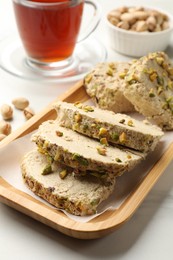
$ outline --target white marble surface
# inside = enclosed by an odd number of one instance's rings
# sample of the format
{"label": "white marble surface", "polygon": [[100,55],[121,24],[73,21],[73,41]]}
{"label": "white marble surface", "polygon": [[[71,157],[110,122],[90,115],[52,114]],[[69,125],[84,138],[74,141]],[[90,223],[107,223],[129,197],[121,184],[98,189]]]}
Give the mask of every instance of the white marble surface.
{"label": "white marble surface", "polygon": [[[12,209],[5,205],[0,204],[0,259],[5,260],[24,260],[47,259],[51,260],[56,259],[69,259],[73,260],[92,259],[145,260],[173,260],[173,245],[172,247],[173,236],[173,163],[171,163],[155,186],[132,218],[123,226],[115,232],[101,239],[89,241],[84,241],[71,238],[64,235]],[[73,83],[65,84],[31,82],[14,77],[0,69],[0,105],[5,102],[10,102],[13,97],[18,95],[27,96],[36,112],[39,111],[61,93],[67,90]],[[13,14],[11,0],[0,0],[0,40],[7,34],[16,31]],[[104,24],[102,20],[94,35],[104,43],[108,50],[108,60],[126,59],[126,57],[121,56],[109,49],[108,42],[105,33]],[[173,13],[173,3],[169,0],[160,1],[156,0],[134,1],[130,0],[130,4],[160,7]],[[114,7],[122,5],[129,4],[129,1],[99,0],[103,8],[103,14]],[[13,123],[14,129],[20,126],[23,122],[23,118],[18,113]],[[170,47],[170,54],[173,54]]]}

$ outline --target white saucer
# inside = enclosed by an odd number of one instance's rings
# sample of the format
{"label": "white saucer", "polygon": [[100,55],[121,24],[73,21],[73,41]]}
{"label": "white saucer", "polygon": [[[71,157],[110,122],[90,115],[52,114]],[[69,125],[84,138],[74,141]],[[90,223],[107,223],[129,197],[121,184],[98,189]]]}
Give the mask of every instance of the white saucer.
{"label": "white saucer", "polygon": [[13,75],[23,79],[32,80],[45,80],[61,82],[66,82],[75,81],[80,79],[96,65],[97,63],[106,61],[107,56],[107,52],[105,48],[96,38],[90,37],[88,39],[77,44],[72,57],[73,61],[71,65],[67,68],[67,73],[63,75],[57,71],[53,71],[52,75],[44,75],[39,71],[34,70],[27,64],[26,55],[25,51],[20,40],[16,35],[12,35],[7,37],[0,42],[0,67],[7,72]]}

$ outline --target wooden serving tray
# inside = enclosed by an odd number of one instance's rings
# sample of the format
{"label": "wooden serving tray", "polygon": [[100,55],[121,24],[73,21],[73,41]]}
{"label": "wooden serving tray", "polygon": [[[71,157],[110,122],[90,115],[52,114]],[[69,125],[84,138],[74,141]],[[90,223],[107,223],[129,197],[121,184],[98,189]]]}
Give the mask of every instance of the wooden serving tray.
{"label": "wooden serving tray", "polygon": [[[114,231],[126,222],[134,213],[162,174],[173,158],[173,142],[160,159],[124,201],[118,210],[109,210],[86,223],[77,222],[67,217],[63,212],[55,210],[25,193],[15,188],[9,184],[0,176],[0,201],[5,204],[49,226],[69,236],[81,239],[93,239],[102,237]],[[29,133],[38,128],[38,127],[44,120],[55,119],[56,113],[54,109],[52,109],[52,104],[48,105],[42,112],[36,115],[28,121],[22,127],[11,134],[0,143],[0,148],[4,147],[14,140]],[[72,88],[56,100],[62,100],[67,102],[86,101],[88,98],[81,81]]]}

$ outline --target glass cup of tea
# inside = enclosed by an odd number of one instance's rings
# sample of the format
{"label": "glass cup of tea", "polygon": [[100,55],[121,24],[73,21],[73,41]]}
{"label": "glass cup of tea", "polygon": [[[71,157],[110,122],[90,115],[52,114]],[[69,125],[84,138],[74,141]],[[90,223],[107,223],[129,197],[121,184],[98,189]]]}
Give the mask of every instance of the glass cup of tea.
{"label": "glass cup of tea", "polygon": [[[13,0],[14,12],[18,30],[22,43],[26,53],[26,64],[32,69],[39,72],[44,75],[56,75],[56,73],[61,77],[68,76],[69,73],[74,73],[67,70],[74,70],[72,64],[74,64],[73,53],[77,42],[84,40],[92,33],[99,23],[101,16],[101,9],[97,1],[93,0],[36,0]],[[80,32],[81,23],[83,15],[84,3],[91,5],[94,10],[94,14],[87,28],[84,32]]]}

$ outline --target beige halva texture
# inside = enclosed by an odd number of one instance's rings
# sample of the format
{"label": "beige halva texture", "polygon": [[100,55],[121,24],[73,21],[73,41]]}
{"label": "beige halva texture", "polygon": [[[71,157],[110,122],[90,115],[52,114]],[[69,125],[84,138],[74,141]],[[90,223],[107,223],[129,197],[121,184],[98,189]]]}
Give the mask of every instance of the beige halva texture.
{"label": "beige halva texture", "polygon": [[[56,120],[50,120],[42,123],[36,133],[32,135],[32,141],[36,143],[37,149],[33,150],[25,155],[21,163],[21,168],[24,181],[29,188],[36,194],[58,208],[63,209],[75,215],[87,215],[94,214],[97,210],[98,205],[104,200],[107,199],[114,189],[115,185],[116,177],[121,175],[125,172],[131,170],[144,159],[149,152],[155,148],[163,133],[158,127],[146,124],[121,114],[116,115],[112,112],[103,110],[79,103],[74,104],[70,104],[63,102],[58,102],[53,105],[56,109],[58,116]],[[111,144],[108,133],[113,133],[116,129],[116,134],[120,130],[119,137],[122,144],[117,146]],[[82,130],[80,134],[76,126],[79,121],[82,127],[78,129],[83,129],[84,124],[88,124],[97,123],[94,128],[91,128],[89,134]],[[142,139],[144,144],[145,152],[140,151],[140,139]],[[139,147],[134,151],[132,143],[136,141]],[[129,147],[126,146],[127,137],[130,138]]]}
{"label": "beige halva texture", "polygon": [[59,126],[57,122],[53,120],[50,120],[42,124],[36,134],[33,134],[32,141],[36,143],[42,153],[47,154],[52,157],[55,161],[59,161],[75,169],[76,168],[82,171],[95,171],[99,172],[103,174],[113,175],[114,177],[119,175],[126,171],[130,170],[137,164],[141,161],[143,157],[135,154],[129,151],[127,151],[111,146],[104,146],[98,141],[80,134],[79,134],[72,130],[64,127]]}
{"label": "beige halva texture", "polygon": [[[98,206],[103,200],[107,199],[114,189],[115,183],[115,179],[108,183],[104,183],[101,179],[91,175],[77,176],[73,174],[73,169],[65,166],[58,163],[53,163],[52,168],[53,168],[53,172],[46,175],[41,174],[42,170],[47,166],[47,157],[36,150],[36,149],[31,151],[25,155],[21,164],[21,168],[24,181],[27,185],[35,194],[44,199],[53,205],[58,208],[63,209],[72,214],[81,216],[86,215],[90,215],[95,213]],[[59,174],[63,171],[68,171],[66,178],[62,179]]]}
{"label": "beige halva texture", "polygon": [[[58,208],[61,208],[75,215],[89,215],[95,213],[99,204],[111,194],[114,188],[116,177],[132,169],[145,158],[148,153],[154,150],[160,139],[163,135],[161,128],[165,130],[169,130],[173,129],[173,68],[166,54],[162,52],[150,54],[125,66],[128,66],[120,73],[111,63],[99,66],[92,73],[87,75],[84,81],[88,93],[102,109],[82,104],[78,102],[74,104],[70,104],[63,102],[58,102],[54,104],[58,116],[56,120],[50,120],[43,123],[32,137],[32,141],[36,143],[38,149],[30,152],[23,159],[21,166],[24,181],[33,192]],[[146,117],[153,120],[159,127],[143,122],[136,120],[131,117],[124,114],[116,113],[107,110],[117,111],[118,109],[131,112],[134,108]],[[102,73],[102,66],[104,66],[104,73]],[[117,106],[119,99],[121,101]],[[106,79],[106,83],[102,82]]]}
{"label": "beige halva texture", "polygon": [[173,130],[173,65],[167,55],[163,52],[157,52],[155,53],[151,53],[137,60],[134,60],[129,63],[116,62],[116,66],[115,63],[103,63],[96,66],[94,70],[85,77],[84,82],[84,86],[89,96],[94,100],[98,107],[116,112],[132,112],[134,109],[143,115],[153,123],[156,124],[164,130]]}
{"label": "beige halva texture", "polygon": [[111,63],[101,63],[96,66],[84,79],[84,84],[86,91],[88,94],[93,100],[96,106],[101,107],[99,108],[104,109],[111,110],[117,113],[120,112],[125,112],[134,111],[134,107],[133,106],[124,95],[123,92],[123,86],[122,82],[124,81],[124,77],[126,74],[129,68],[129,63],[121,62],[113,62]]}
{"label": "beige halva texture", "polygon": [[135,109],[146,117],[153,120],[155,123],[165,130],[173,130],[173,66],[170,61],[167,55],[161,51],[157,53],[152,53],[135,61],[130,67],[128,72],[125,78],[126,83],[124,89],[124,94],[129,101],[135,106]]}
{"label": "beige halva texture", "polygon": [[102,144],[112,143],[115,144],[122,145],[129,148],[143,152],[148,152],[154,150],[155,147],[160,139],[163,135],[162,130],[158,127],[135,119],[127,115],[113,112],[112,111],[104,110],[91,106],[85,105],[81,103],[77,103],[73,104],[59,101],[54,104],[54,106],[57,112],[57,120],[61,126],[63,126],[75,130],[75,131],[93,138],[99,139]]}

